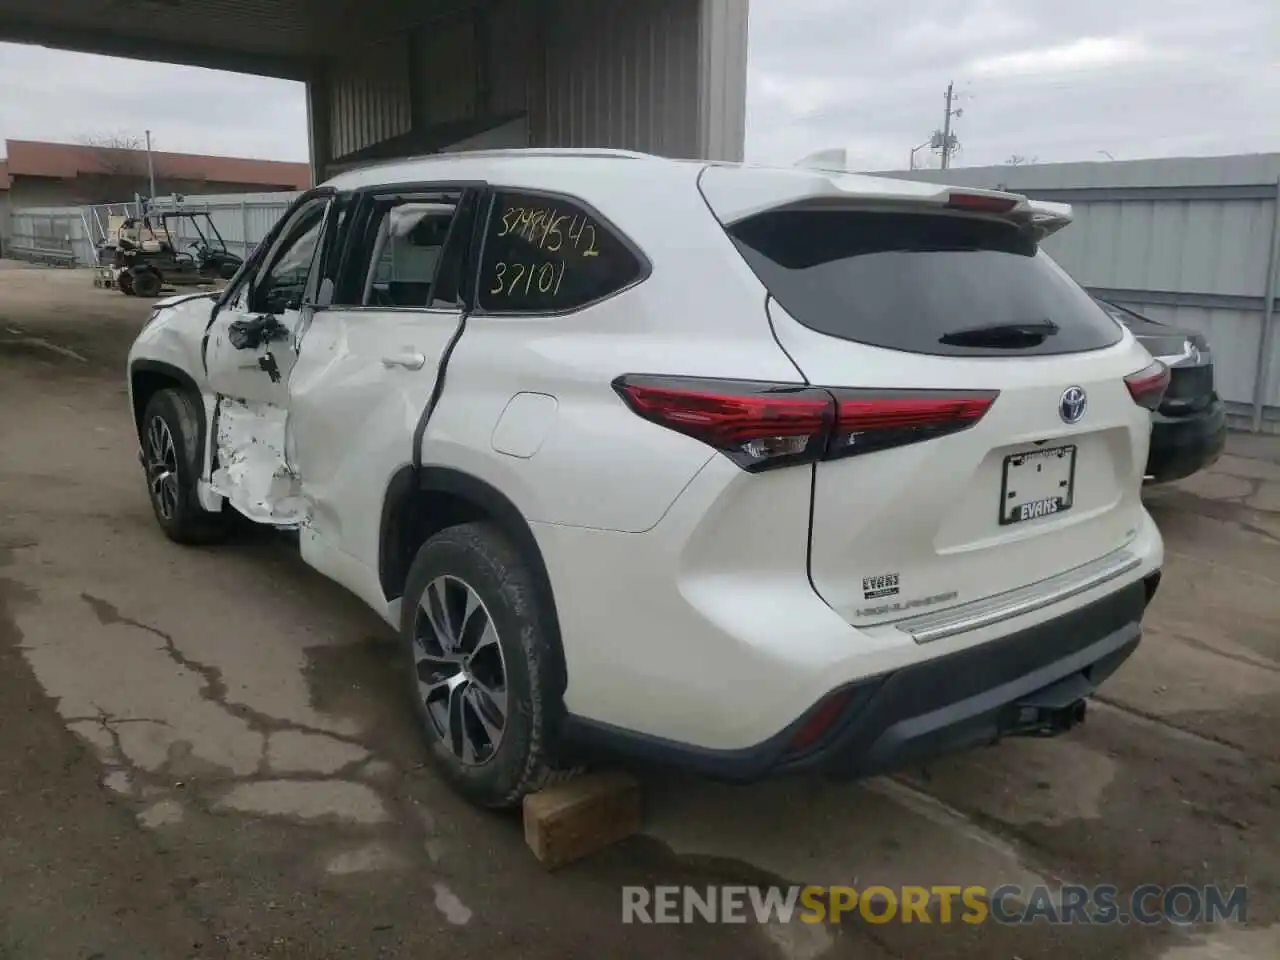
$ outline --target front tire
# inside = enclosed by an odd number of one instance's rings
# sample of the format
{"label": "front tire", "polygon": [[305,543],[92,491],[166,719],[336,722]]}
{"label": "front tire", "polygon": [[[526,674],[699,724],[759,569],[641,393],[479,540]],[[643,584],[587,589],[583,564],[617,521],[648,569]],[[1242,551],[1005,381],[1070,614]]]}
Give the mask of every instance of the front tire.
{"label": "front tire", "polygon": [[549,756],[549,711],[558,695],[552,670],[555,652],[542,626],[540,603],[529,566],[498,528],[488,523],[470,523],[447,529],[430,538],[420,549],[408,575],[401,614],[401,639],[412,693],[433,764],[459,792],[480,806],[500,809],[518,805],[523,797],[570,773],[556,769]]}
{"label": "front tire", "polygon": [[225,537],[228,519],[225,512],[212,513],[203,509],[197,496],[197,484],[201,469],[199,417],[196,401],[189,393],[175,389],[162,389],[154,394],[147,403],[141,425],[142,451],[149,496],[157,521],[166,535],[173,541],[184,544],[198,544],[215,542]]}
{"label": "front tire", "polygon": [[135,295],[132,274],[128,270],[120,272],[117,279],[117,285],[121,292],[129,296]]}

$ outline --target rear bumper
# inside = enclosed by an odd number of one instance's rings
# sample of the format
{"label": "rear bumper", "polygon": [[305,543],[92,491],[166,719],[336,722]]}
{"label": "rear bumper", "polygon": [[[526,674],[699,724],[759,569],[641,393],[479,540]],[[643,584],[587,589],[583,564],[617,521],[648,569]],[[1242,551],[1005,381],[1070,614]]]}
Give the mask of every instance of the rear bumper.
{"label": "rear bumper", "polygon": [[1221,455],[1225,446],[1227,430],[1225,404],[1215,397],[1212,403],[1202,411],[1179,417],[1168,417],[1156,412],[1152,417],[1152,428],[1147,468],[1148,483],[1163,483],[1185,478],[1214,463]]}
{"label": "rear bumper", "polygon": [[[580,757],[619,752],[722,779],[750,782],[777,774],[813,770],[838,778],[862,777],[887,772],[943,754],[989,743],[1010,735],[1053,735],[1082,720],[1085,699],[1133,653],[1141,637],[1141,617],[1160,580],[1158,572],[1061,616],[1000,638],[839,688],[782,731],[757,746],[738,750],[713,750],[664,741],[570,716],[565,723],[565,740]],[[821,737],[800,752],[793,747],[797,736],[820,711],[833,718]]]}

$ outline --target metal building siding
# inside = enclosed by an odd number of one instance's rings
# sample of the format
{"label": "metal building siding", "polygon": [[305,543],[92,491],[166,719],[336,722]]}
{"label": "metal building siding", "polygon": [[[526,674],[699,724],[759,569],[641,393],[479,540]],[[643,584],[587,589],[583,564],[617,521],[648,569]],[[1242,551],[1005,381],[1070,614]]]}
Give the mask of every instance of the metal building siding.
{"label": "metal building siding", "polygon": [[701,3],[696,0],[653,0],[645,3],[607,4],[585,0],[550,0],[547,6],[545,66],[546,74],[545,128],[535,130],[536,142],[565,146],[589,146],[638,149],[669,156],[692,157],[699,155],[699,70]]}
{"label": "metal building siding", "polygon": [[747,0],[701,0],[700,47],[701,95],[699,99],[700,157],[725,161],[741,161],[744,154],[749,6]]}
{"label": "metal building siding", "polygon": [[1217,186],[1273,183],[1280,175],[1280,153],[1218,157],[1166,158],[1126,161],[1096,161],[1048,164],[1005,165],[907,171],[883,171],[880,175],[972,186],[991,186],[1002,184],[1013,191],[1096,188]]}
{"label": "metal building siding", "polygon": [[411,119],[408,46],[403,36],[355,48],[344,58],[332,61],[329,66],[330,130],[333,158],[339,158],[355,151],[409,131]]}
{"label": "metal building siding", "polygon": [[[1275,250],[1272,239],[1280,212],[1280,153],[1230,157],[1188,158],[890,172],[883,175],[969,186],[997,187],[1072,204],[1076,222],[1044,243],[1046,249],[1082,285],[1100,291],[1153,318],[1203,332],[1213,347],[1220,395],[1239,406],[1232,411],[1252,422],[1261,400],[1263,421],[1280,416],[1280,350],[1280,334],[1272,333],[1265,386],[1257,382],[1267,297],[1280,296],[1280,266],[1269,266]],[[1280,327],[1280,310],[1272,309],[1272,331]],[[1266,426],[1280,431],[1280,419]],[[1269,273],[1273,289],[1266,292]]]}
{"label": "metal building siding", "polygon": [[536,31],[536,9],[523,0],[500,0],[489,12],[488,34],[489,40],[488,63],[490,86],[490,112],[500,116],[524,112],[528,109],[529,89],[532,77]]}
{"label": "metal building siding", "polygon": [[477,115],[477,56],[475,26],[471,15],[452,17],[423,28],[414,69],[422,103],[418,120],[425,126],[467,119]]}
{"label": "metal building siding", "polygon": [[1098,287],[1249,296],[1259,296],[1265,280],[1272,214],[1269,206],[1258,201],[1099,201],[1074,204],[1075,224],[1046,241],[1045,249],[1082,284]]}

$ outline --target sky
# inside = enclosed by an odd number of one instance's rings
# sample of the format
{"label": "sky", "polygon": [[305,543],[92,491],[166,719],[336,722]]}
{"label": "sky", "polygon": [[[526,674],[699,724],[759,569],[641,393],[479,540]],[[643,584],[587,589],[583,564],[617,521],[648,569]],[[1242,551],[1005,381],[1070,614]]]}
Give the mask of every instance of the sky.
{"label": "sky", "polygon": [[[844,148],[855,168],[880,170],[906,167],[913,149],[943,123],[945,87],[954,80],[961,114],[952,121],[961,147],[954,165],[1002,163],[1014,157],[1043,162],[1280,151],[1280,2],[1269,0],[751,0],[746,149],[749,161],[790,164],[818,149]],[[305,98],[300,84],[176,66],[104,58],[0,43],[0,138],[77,141],[93,137],[139,137],[150,128],[155,149],[293,160],[307,159]],[[938,157],[925,149],[916,161],[936,166]]]}

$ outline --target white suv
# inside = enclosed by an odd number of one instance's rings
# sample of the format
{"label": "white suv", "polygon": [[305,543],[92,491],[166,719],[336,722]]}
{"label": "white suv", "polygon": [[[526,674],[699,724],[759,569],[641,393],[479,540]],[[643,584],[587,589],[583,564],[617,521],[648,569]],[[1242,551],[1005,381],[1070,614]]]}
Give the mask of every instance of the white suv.
{"label": "white suv", "polygon": [[160,301],[129,355],[129,386],[152,503],[164,532],[185,544],[221,536],[232,513],[296,533],[302,559],[359,596],[399,630],[426,738],[440,769],[475,802],[500,807],[600,753],[630,753],[741,781],[803,768],[856,777],[1010,734],[1054,734],[1081,719],[1086,696],[1134,650],[1162,562],[1162,541],[1139,496],[1151,422],[1168,374],[1037,247],[1070,213],[1014,195],[818,171],[685,162],[620,152],[532,150],[433,156],[348,172],[300,197],[223,292]]}

